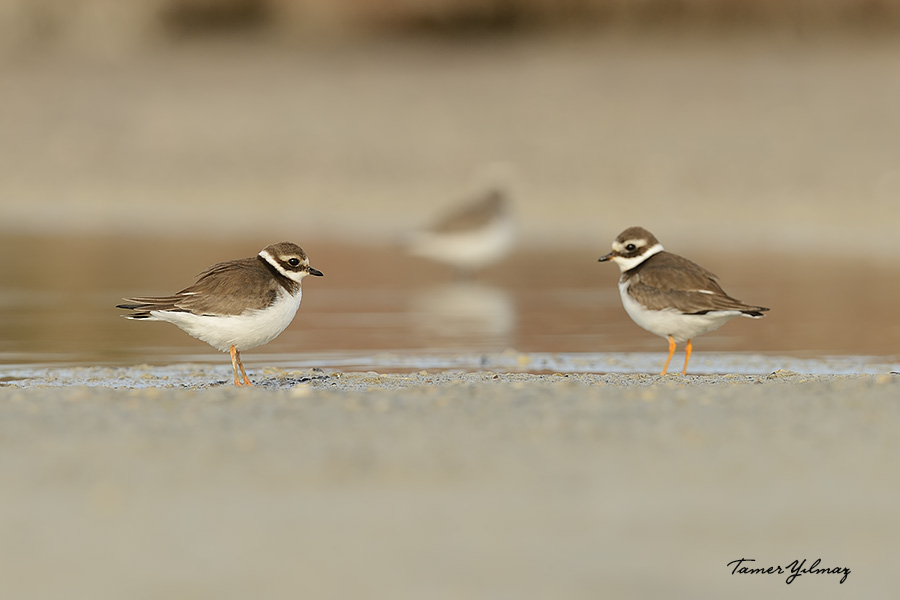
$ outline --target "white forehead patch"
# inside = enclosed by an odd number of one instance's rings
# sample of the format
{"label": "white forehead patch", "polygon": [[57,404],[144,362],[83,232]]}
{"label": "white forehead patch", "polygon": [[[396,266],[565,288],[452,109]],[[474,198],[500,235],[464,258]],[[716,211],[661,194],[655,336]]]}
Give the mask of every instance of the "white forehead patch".
{"label": "white forehead patch", "polygon": [[[279,261],[274,258],[266,249],[259,252],[259,256],[262,258],[281,274],[286,277],[294,281],[299,283],[303,277],[307,275],[309,271],[289,271],[284,268]],[[288,260],[292,256],[287,256]],[[308,262],[305,262],[306,266],[308,266]],[[282,260],[286,260],[283,256]]]}
{"label": "white forehead patch", "polygon": [[[622,272],[624,272],[634,268],[650,257],[664,250],[661,244],[658,243],[646,249],[646,250],[639,255],[631,257],[615,256],[612,259],[619,267]],[[635,243],[630,241],[627,243]]]}
{"label": "white forehead patch", "polygon": [[281,255],[280,258],[282,262],[287,262],[293,258],[297,258],[300,262],[301,265],[306,266],[310,265],[308,259],[301,258],[295,255]]}
{"label": "white forehead patch", "polygon": [[612,244],[612,249],[617,252],[626,252],[626,245],[633,244],[639,248],[646,246],[648,242],[646,239],[640,238],[630,239],[623,242],[619,242],[618,240],[614,240]]}

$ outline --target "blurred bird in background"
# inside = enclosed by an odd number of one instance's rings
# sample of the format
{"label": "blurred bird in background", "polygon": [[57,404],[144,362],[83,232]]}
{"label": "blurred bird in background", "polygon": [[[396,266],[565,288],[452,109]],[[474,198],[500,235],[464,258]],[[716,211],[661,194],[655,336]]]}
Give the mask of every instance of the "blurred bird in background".
{"label": "blurred bird in background", "polygon": [[479,270],[503,259],[513,249],[515,234],[507,190],[498,186],[494,186],[474,199],[453,209],[438,219],[429,227],[416,232],[409,238],[408,247],[411,254],[451,265],[459,277],[470,277]]}

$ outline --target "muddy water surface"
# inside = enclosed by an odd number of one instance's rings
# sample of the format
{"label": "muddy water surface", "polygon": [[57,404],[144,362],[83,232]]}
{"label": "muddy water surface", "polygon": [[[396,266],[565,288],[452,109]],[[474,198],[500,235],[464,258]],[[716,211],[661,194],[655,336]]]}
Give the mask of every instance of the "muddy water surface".
{"label": "muddy water surface", "polygon": [[[523,353],[665,352],[665,342],[635,326],[623,311],[616,290],[617,268],[595,261],[605,248],[521,250],[470,280],[459,280],[448,267],[408,256],[401,248],[310,240],[303,243],[314,266],[325,272],[325,277],[305,280],[303,304],[292,325],[270,345],[246,353],[247,364],[309,364],[321,356],[321,366],[361,363],[360,357],[388,352],[416,355],[450,353],[477,354],[511,349]],[[122,296],[167,294],[190,284],[196,274],[215,261],[255,254],[256,240],[121,239],[113,237],[53,238],[4,236],[2,243],[0,307],[0,360],[8,364],[124,365],[145,363],[218,362],[221,356],[169,324],[123,320],[115,306]],[[900,290],[894,265],[798,256],[723,255],[712,252],[695,259],[719,274],[726,291],[744,300],[773,308],[763,320],[737,319],[698,340],[694,347],[698,353],[748,353],[805,357],[852,355],[892,357],[900,353],[900,323],[895,316]]]}

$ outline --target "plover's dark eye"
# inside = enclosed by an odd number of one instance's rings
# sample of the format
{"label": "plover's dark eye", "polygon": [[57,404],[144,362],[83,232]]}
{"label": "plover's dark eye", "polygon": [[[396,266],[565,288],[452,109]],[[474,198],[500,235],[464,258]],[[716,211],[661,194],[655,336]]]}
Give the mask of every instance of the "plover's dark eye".
{"label": "plover's dark eye", "polygon": [[293,257],[287,260],[288,264],[294,267],[295,267],[299,266],[300,262],[301,261],[297,258]]}
{"label": "plover's dark eye", "polygon": [[636,249],[636,245],[632,243],[630,243],[625,246],[626,251],[631,252],[635,250]]}

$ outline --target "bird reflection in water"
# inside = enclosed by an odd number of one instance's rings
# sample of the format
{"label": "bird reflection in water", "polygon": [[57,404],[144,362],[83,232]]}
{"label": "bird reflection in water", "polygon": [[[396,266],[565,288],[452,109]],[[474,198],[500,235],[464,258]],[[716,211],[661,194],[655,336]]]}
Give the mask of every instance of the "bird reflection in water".
{"label": "bird reflection in water", "polygon": [[504,290],[475,281],[465,280],[432,287],[416,293],[411,299],[409,312],[412,330],[428,345],[463,344],[468,346],[505,348],[510,346],[516,326],[516,310],[510,294]]}
{"label": "bird reflection in water", "polygon": [[415,232],[409,240],[408,249],[411,254],[451,266],[455,273],[455,281],[422,290],[413,296],[409,312],[412,327],[426,345],[454,344],[481,347],[508,347],[516,327],[516,310],[510,295],[504,290],[474,279],[477,272],[500,261],[513,250],[515,234],[508,193],[505,186],[494,184],[473,198],[449,210],[429,227]]}

